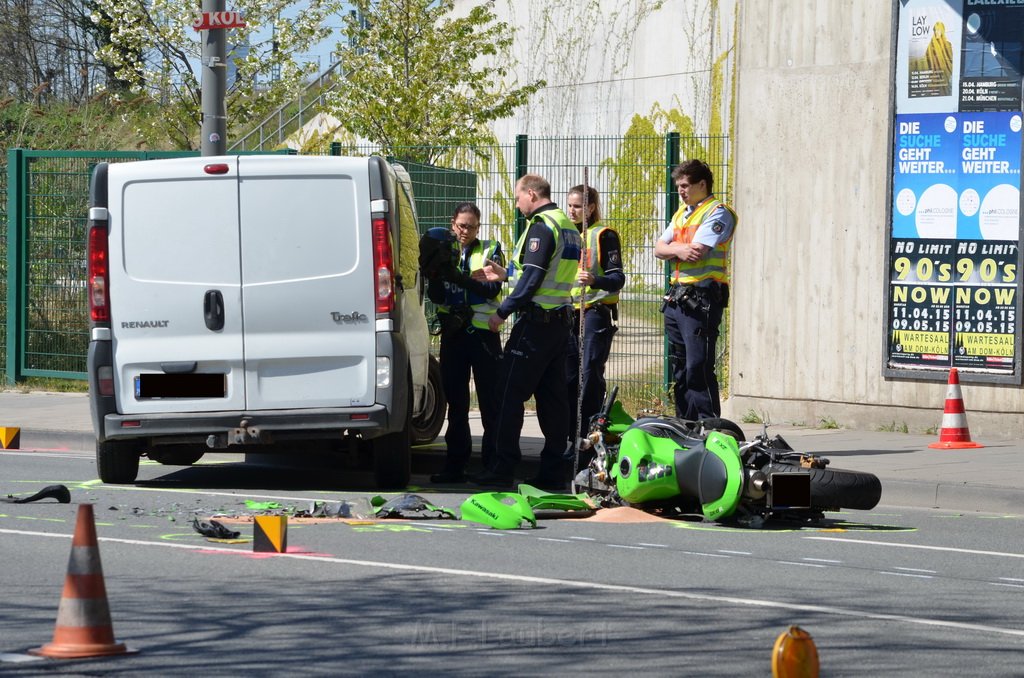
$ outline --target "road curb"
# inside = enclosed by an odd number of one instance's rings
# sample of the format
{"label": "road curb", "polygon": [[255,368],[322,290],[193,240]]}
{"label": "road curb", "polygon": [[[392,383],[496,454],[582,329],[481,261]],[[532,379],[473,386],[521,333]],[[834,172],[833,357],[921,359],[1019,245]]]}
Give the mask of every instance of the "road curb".
{"label": "road curb", "polygon": [[881,477],[882,487],[881,504],[975,512],[1010,513],[1020,515],[1024,510],[1024,492],[1018,489],[999,486],[963,483],[940,483],[916,481],[887,480]]}

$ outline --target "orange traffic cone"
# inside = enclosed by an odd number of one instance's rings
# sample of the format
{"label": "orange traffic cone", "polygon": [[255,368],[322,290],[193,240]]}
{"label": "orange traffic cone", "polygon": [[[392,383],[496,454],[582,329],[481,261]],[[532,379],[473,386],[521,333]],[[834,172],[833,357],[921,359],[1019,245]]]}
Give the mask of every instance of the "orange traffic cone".
{"label": "orange traffic cone", "polygon": [[948,385],[943,416],[941,424],[939,441],[929,445],[929,448],[943,449],[980,448],[984,447],[983,445],[972,441],[969,430],[959,382],[958,372],[957,368],[951,368],[948,379]]}
{"label": "orange traffic cone", "polygon": [[29,653],[52,658],[79,658],[114,655],[136,652],[117,642],[114,638],[97,541],[94,519],[93,504],[80,504],[64,588],[59,606],[53,640],[39,648],[31,649]]}

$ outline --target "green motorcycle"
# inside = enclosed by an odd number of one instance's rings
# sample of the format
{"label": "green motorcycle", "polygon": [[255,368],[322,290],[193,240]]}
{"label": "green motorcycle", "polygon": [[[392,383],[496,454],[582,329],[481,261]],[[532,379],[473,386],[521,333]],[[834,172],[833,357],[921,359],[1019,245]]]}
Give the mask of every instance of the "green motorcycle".
{"label": "green motorcycle", "polygon": [[722,417],[694,421],[672,417],[646,417],[633,420],[616,400],[617,388],[613,388],[599,413],[592,418],[588,436],[580,450],[592,459],[574,478],[574,492],[585,492],[605,506],[627,505],[671,515],[698,515],[713,522],[731,520],[745,526],[760,527],[769,519],[809,522],[822,521],[825,512],[846,509],[871,510],[881,498],[881,483],[875,475],[863,472],[827,468],[829,459],[793,450],[780,435],[769,439],[766,429],[749,442],[738,425]]}

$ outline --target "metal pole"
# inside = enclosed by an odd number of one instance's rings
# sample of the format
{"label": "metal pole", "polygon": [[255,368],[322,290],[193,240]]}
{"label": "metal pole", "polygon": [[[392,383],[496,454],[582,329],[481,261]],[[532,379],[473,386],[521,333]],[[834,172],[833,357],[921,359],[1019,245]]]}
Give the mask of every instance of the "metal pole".
{"label": "metal pole", "polygon": [[[202,63],[201,76],[201,156],[223,155],[226,151],[226,30],[222,28],[212,28],[204,31],[201,58]],[[225,8],[225,0],[202,0],[202,12],[223,12]]]}
{"label": "metal pole", "polygon": [[[520,134],[516,136],[515,177],[516,181],[523,176],[528,173],[528,160],[529,148],[528,135],[524,134]],[[526,226],[526,219],[522,214],[516,213],[516,217],[514,227],[513,242],[517,242]],[[515,200],[515,194],[513,190],[513,204]]]}
{"label": "metal pole", "polygon": [[[673,215],[678,208],[679,198],[671,174],[673,167],[680,162],[680,136],[678,132],[671,132],[666,135],[665,142],[665,219],[669,224]],[[670,357],[670,342],[666,333],[663,342],[663,383],[666,391],[670,392],[674,383],[673,372]],[[671,269],[670,264],[666,261],[663,268],[666,284],[669,279]],[[665,290],[665,284],[661,291]]]}

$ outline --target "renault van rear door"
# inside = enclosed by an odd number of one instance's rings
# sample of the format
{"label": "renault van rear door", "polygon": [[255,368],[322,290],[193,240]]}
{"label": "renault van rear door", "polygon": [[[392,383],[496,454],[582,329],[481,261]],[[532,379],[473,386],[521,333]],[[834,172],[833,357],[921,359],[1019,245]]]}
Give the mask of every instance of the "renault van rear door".
{"label": "renault van rear door", "polygon": [[248,410],[330,407],[361,407],[375,404],[375,295],[372,260],[368,161],[364,158],[244,156],[239,159],[240,252],[247,404]]}

